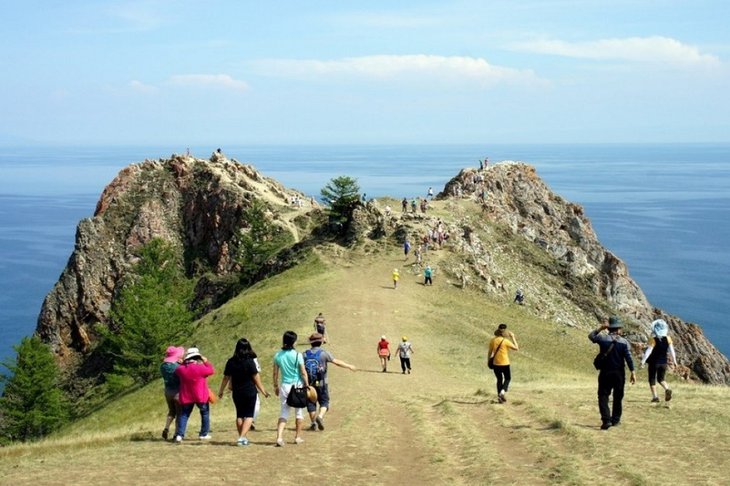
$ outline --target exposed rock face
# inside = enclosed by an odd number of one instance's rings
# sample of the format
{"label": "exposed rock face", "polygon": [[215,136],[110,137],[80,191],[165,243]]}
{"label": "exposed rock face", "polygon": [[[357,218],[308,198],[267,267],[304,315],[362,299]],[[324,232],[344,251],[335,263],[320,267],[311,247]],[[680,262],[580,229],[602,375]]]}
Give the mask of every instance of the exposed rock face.
{"label": "exposed rock face", "polygon": [[[678,357],[688,376],[710,383],[730,385],[730,362],[704,336],[700,327],[683,321],[651,306],[641,289],[632,279],[624,262],[601,245],[581,206],[566,201],[552,192],[537,175],[533,167],[522,163],[504,162],[483,170],[465,169],[448,183],[437,199],[470,198],[481,202],[487,217],[549,253],[559,264],[556,276],[563,281],[563,297],[579,307],[593,322],[581,321],[580,311],[557,312],[552,316],[555,320],[568,318],[568,323],[589,327],[613,312],[621,315],[630,325],[624,330],[638,353],[649,338],[651,321],[662,317],[670,326]],[[473,271],[482,272],[494,258],[491,254],[494,249],[487,246],[474,244],[474,228],[467,228],[461,243],[467,253],[472,252],[471,264]],[[561,298],[544,286],[529,294],[528,298],[538,301],[538,308],[546,308]],[[581,289],[589,289],[592,298],[581,298]],[[491,287],[500,287],[499,275],[496,280],[492,277]],[[518,281],[517,285],[530,285],[529,276],[523,276],[527,281]],[[483,190],[488,191],[483,199]]]}
{"label": "exposed rock face", "polygon": [[290,207],[291,197],[303,195],[286,189],[276,181],[263,177],[252,167],[226,159],[222,154],[214,154],[210,161],[178,156],[166,160],[148,161],[125,168],[103,191],[93,218],[82,220],[77,229],[75,249],[60,279],[45,299],[38,319],[37,332],[44,341],[51,344],[63,366],[74,368],[81,363],[97,337],[94,327],[98,324],[108,324],[111,304],[123,276],[135,260],[134,251],[154,238],[163,238],[176,246],[190,276],[197,277],[208,273],[199,283],[200,292],[225,293],[226,289],[211,281],[208,275],[223,276],[237,270],[232,253],[237,235],[249,226],[243,215],[254,199],[262,200],[268,208],[271,221],[284,231],[297,232],[286,216],[297,212]]}

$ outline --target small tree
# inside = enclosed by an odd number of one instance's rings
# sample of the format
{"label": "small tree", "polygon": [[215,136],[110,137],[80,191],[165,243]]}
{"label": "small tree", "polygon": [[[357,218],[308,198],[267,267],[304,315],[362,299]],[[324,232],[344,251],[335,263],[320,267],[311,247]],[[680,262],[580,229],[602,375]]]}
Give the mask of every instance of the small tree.
{"label": "small tree", "polygon": [[68,421],[69,413],[68,401],[59,387],[59,370],[50,350],[37,336],[23,338],[19,345],[14,347],[17,354],[15,363],[4,362],[3,366],[9,370],[10,374],[0,374],[0,380],[6,385],[3,394],[0,398],[0,435],[5,439],[23,441],[44,437]]}
{"label": "small tree", "polygon": [[266,215],[266,205],[258,199],[254,199],[250,207],[245,210],[244,218],[249,226],[241,234],[238,241],[238,250],[235,258],[241,268],[241,282],[245,285],[251,284],[258,271],[285,243],[280,235],[281,231],[269,221]]}
{"label": "small tree", "polygon": [[353,210],[359,202],[360,196],[360,189],[356,179],[348,176],[340,176],[330,180],[325,187],[321,189],[321,197],[329,204],[330,214],[334,220],[339,223],[344,223],[348,222],[352,215]]}
{"label": "small tree", "polygon": [[128,380],[143,384],[159,376],[160,359],[166,347],[176,342],[189,331],[192,320],[192,313],[189,308],[192,297],[193,285],[185,276],[173,247],[162,239],[155,239],[141,249],[139,261],[129,281],[123,288],[113,305],[112,314],[113,329],[99,328],[105,338],[104,353],[114,361],[113,371],[108,378],[109,383],[123,383]]}

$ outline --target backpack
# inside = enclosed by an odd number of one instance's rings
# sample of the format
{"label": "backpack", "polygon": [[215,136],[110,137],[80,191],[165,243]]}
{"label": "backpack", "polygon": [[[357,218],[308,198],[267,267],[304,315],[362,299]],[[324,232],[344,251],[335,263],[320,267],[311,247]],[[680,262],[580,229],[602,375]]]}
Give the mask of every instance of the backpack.
{"label": "backpack", "polygon": [[325,367],[321,362],[320,357],[323,349],[318,349],[314,351],[311,349],[304,352],[304,363],[310,385],[315,386],[324,379],[324,375],[326,371]]}

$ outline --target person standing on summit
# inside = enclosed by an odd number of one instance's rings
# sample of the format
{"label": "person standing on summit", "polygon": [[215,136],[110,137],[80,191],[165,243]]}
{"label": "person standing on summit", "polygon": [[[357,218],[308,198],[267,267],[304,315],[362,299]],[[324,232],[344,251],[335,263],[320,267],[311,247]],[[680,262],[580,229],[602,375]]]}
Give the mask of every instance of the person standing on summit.
{"label": "person standing on summit", "polygon": [[[599,345],[601,360],[598,378],[598,404],[602,422],[601,429],[606,430],[613,426],[619,425],[622,417],[622,400],[624,395],[625,379],[624,361],[630,370],[630,382],[632,386],[636,381],[633,359],[631,355],[628,341],[621,336],[622,330],[622,325],[618,317],[611,316],[608,323],[592,331],[588,336],[590,341]],[[613,392],[613,408],[609,409],[609,397]],[[608,334],[603,334],[602,331],[608,329]]]}

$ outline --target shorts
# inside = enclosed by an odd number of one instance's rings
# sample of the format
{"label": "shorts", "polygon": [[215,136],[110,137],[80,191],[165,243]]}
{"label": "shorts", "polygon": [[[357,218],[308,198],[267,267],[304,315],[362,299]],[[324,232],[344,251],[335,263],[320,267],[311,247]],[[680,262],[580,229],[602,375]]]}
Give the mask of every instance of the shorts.
{"label": "shorts", "polygon": [[[280,414],[279,418],[285,421],[288,419],[290,406],[286,403],[288,395],[290,391],[294,384],[281,384],[279,387],[279,395],[281,407]],[[295,409],[295,415],[296,419],[304,419],[304,409],[302,408]]]}
{"label": "shorts", "polygon": [[380,348],[378,352],[378,355],[382,357],[386,357],[390,355],[390,353],[388,349],[386,348]]}
{"label": "shorts", "polygon": [[329,408],[330,399],[328,391],[328,386],[329,385],[325,384],[320,386],[315,387],[317,391],[317,403],[309,402],[307,404],[307,410],[310,412],[315,412],[317,408],[318,403],[320,407]]}
{"label": "shorts", "polygon": [[255,412],[257,400],[257,395],[247,396],[243,396],[233,393],[233,401],[235,405],[236,411],[236,417],[242,419],[248,418],[252,418],[255,416]]}
{"label": "shorts", "polygon": [[667,366],[666,364],[659,364],[649,363],[648,370],[648,374],[649,384],[652,386],[656,385],[657,382],[664,382],[666,374]]}

